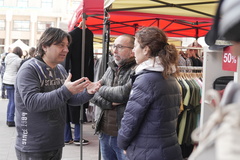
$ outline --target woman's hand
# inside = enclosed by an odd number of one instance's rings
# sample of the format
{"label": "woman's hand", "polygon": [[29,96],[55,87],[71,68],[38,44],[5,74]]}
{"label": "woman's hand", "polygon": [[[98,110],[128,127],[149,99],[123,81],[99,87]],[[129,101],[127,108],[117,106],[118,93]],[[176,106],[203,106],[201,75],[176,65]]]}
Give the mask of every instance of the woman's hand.
{"label": "woman's hand", "polygon": [[101,81],[96,81],[98,82],[91,82],[87,87],[87,91],[89,94],[93,94],[97,92],[101,86]]}

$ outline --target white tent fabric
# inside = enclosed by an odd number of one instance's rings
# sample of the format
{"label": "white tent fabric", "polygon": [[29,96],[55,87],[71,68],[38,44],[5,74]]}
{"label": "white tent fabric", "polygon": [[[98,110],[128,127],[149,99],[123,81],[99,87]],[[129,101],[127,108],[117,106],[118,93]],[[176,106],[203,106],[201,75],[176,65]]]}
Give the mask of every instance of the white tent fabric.
{"label": "white tent fabric", "polygon": [[104,0],[104,8],[106,8],[110,6],[115,0]]}
{"label": "white tent fabric", "polygon": [[13,49],[18,46],[19,47],[24,51],[27,51],[27,53],[30,47],[23,42],[19,39],[13,43],[9,46],[12,50]]}

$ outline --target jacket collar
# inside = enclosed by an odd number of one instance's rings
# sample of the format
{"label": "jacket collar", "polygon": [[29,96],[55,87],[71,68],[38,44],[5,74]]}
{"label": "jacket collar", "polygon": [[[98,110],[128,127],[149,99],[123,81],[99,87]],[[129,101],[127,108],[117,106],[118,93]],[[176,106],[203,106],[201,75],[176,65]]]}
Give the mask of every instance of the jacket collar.
{"label": "jacket collar", "polygon": [[[127,62],[126,60],[126,63],[119,68],[128,68],[134,66],[135,66],[136,63],[135,58],[136,57],[131,57],[130,60],[129,58]],[[114,60],[109,62],[108,61],[108,65],[114,70],[116,70],[118,67]]]}

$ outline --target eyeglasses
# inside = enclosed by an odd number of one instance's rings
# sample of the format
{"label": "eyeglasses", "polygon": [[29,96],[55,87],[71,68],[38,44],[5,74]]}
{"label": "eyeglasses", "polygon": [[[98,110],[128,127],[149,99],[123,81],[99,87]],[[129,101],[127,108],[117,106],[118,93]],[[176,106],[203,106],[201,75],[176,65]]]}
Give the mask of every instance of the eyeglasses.
{"label": "eyeglasses", "polygon": [[111,46],[113,51],[115,49],[119,51],[125,49],[123,48],[128,48],[133,49],[133,47],[126,46],[120,45],[113,45]]}

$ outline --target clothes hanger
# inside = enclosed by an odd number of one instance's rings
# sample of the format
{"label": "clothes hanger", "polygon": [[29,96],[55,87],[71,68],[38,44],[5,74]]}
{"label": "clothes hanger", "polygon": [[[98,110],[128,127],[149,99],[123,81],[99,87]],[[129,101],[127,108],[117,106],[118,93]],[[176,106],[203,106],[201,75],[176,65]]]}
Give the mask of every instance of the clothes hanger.
{"label": "clothes hanger", "polygon": [[[78,26],[78,28],[82,28],[82,21],[81,21]],[[85,23],[85,28],[87,28],[87,25]]]}

